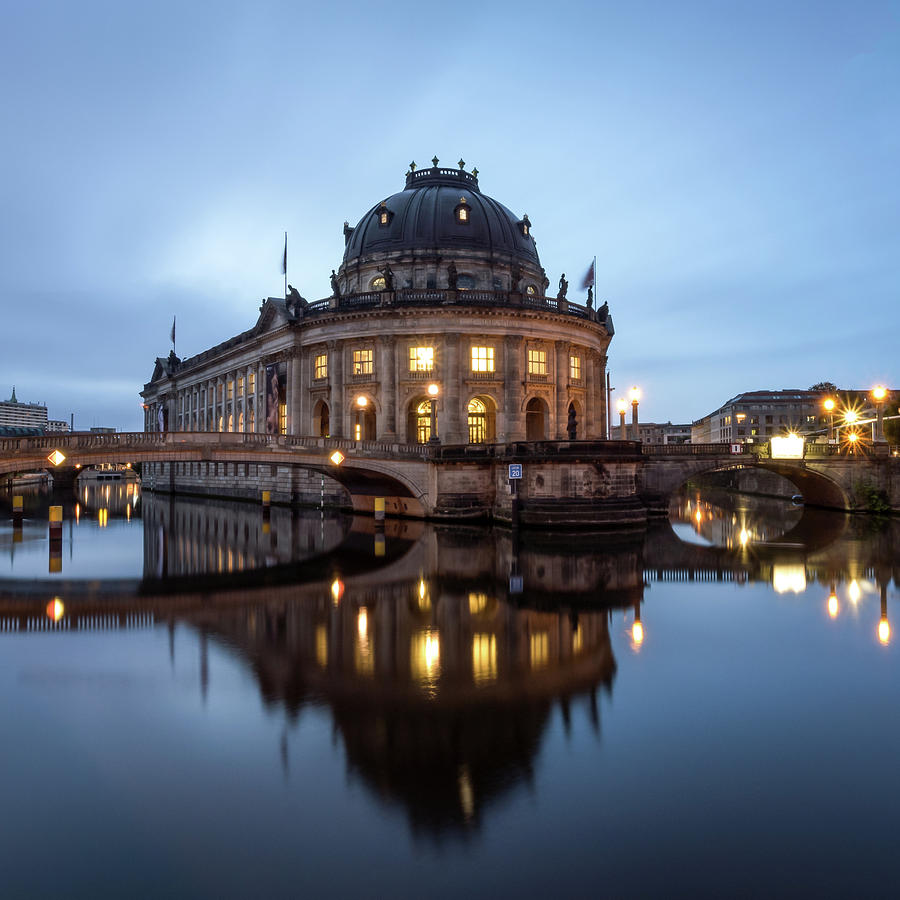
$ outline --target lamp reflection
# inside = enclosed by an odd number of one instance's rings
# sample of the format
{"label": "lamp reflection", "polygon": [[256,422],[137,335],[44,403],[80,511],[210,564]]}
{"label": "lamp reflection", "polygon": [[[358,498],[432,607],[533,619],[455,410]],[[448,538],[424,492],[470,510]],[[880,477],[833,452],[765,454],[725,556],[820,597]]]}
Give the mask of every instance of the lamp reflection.
{"label": "lamp reflection", "polygon": [[880,618],[877,631],[879,642],[883,645],[889,645],[891,634],[891,630],[887,615],[887,589],[886,584],[881,584],[881,597]]}
{"label": "lamp reflection", "polygon": [[832,586],[830,593],[827,599],[827,611],[830,618],[834,619],[838,616],[839,610],[839,602],[834,587]]}
{"label": "lamp reflection", "polygon": [[410,662],[413,679],[426,691],[433,692],[436,687],[440,674],[440,641],[437,629],[427,628],[413,634],[411,638]]}

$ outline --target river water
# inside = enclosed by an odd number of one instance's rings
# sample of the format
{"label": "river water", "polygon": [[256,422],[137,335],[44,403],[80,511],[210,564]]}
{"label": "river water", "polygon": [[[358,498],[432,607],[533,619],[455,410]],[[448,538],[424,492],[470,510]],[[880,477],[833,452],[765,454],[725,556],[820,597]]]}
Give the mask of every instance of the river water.
{"label": "river water", "polygon": [[[538,533],[392,522],[275,508],[267,518],[256,505],[142,495],[138,486],[94,484],[67,498],[28,494],[22,526],[12,526],[9,497],[0,494],[0,892],[4,897],[587,896],[894,896],[900,768],[900,665],[895,628],[900,574],[900,523],[803,510],[782,501],[722,493],[685,494],[646,532],[618,535]],[[46,516],[51,502],[63,505],[62,535],[50,541]]]}

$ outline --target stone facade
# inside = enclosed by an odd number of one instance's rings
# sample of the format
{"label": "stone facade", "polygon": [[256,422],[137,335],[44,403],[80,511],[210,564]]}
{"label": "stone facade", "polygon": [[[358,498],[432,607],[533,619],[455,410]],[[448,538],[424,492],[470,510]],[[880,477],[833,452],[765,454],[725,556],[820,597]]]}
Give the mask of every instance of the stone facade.
{"label": "stone facade", "polygon": [[520,218],[481,193],[473,173],[435,168],[408,173],[407,189],[375,206],[355,228],[345,227],[345,257],[333,280],[334,296],[308,304],[292,287],[288,297],[264,300],[255,327],[190,359],[160,358],[143,392],[146,431],[260,432],[410,443],[439,439],[442,444],[484,444],[528,440],[605,439],[605,371],[613,324],[605,305],[600,311],[568,301],[565,289],[556,296],[546,296],[547,280],[536,253],[527,215]]}

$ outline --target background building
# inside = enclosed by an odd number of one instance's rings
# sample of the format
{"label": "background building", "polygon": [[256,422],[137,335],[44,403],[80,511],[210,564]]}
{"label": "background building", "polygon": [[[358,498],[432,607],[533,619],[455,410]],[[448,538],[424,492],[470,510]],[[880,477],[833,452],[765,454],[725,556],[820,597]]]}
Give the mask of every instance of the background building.
{"label": "background building", "polygon": [[[692,424],[684,424],[639,422],[638,427],[639,435],[638,439],[644,444],[678,444],[691,443],[692,433]],[[633,440],[631,424],[627,420],[624,435],[620,425],[615,425],[611,428],[610,435],[611,440]]]}
{"label": "background building", "polygon": [[15,428],[38,429],[42,432],[46,431],[48,426],[47,406],[37,403],[26,403],[18,401],[14,386],[9,400],[0,402],[0,428]]}
{"label": "background building", "polygon": [[408,443],[427,442],[432,436],[431,400],[435,403],[436,437],[446,443],[481,443],[501,441],[605,437],[606,399],[604,390],[607,350],[614,328],[605,303],[599,310],[570,301],[564,277],[555,295],[547,295],[548,280],[537,254],[531,222],[481,192],[476,171],[439,167],[436,157],[430,169],[409,168],[404,190],[374,204],[355,227],[344,226],[344,259],[332,272],[332,296],[309,304],[292,286],[285,299],[265,299],[253,328],[189,359],[159,358],[144,390],[145,430],[256,432],[338,437]]}

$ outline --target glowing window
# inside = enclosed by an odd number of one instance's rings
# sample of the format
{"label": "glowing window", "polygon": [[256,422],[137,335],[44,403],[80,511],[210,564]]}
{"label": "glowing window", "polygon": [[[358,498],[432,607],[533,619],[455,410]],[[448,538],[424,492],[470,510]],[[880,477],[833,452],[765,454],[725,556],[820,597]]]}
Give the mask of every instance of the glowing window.
{"label": "glowing window", "polygon": [[389,217],[387,211],[382,211],[380,215],[380,225],[387,225],[389,222]]}
{"label": "glowing window", "polygon": [[287,416],[286,412],[287,408],[286,403],[282,401],[279,404],[278,411],[279,433],[283,435],[287,434]]}
{"label": "glowing window", "polygon": [[473,346],[471,349],[471,364],[473,372],[495,372],[494,359],[494,347],[479,347]]}
{"label": "glowing window", "polygon": [[431,401],[425,400],[418,404],[416,408],[416,436],[417,442],[423,444],[429,441],[431,434]]}
{"label": "glowing window", "polygon": [[543,375],[547,375],[547,370],[546,351],[539,349],[528,349],[528,370],[529,374]]}
{"label": "glowing window", "polygon": [[530,296],[536,296],[536,289],[534,285],[530,284],[526,288],[526,294]]}
{"label": "glowing window", "polygon": [[474,398],[468,403],[467,410],[468,438],[470,443],[474,444],[479,443],[484,443],[486,439],[486,415],[487,409],[485,403],[478,398]]}
{"label": "glowing window", "polygon": [[579,356],[575,355],[570,355],[570,380],[577,381],[581,379],[581,360]]}
{"label": "glowing window", "polygon": [[414,346],[409,348],[409,368],[410,372],[429,372],[433,370],[434,358],[434,347]]}
{"label": "glowing window", "polygon": [[370,285],[370,289],[374,291],[381,291],[385,290],[386,286],[386,281],[384,276],[379,275],[372,279]]}
{"label": "glowing window", "polygon": [[239,396],[243,394],[244,388],[244,380],[243,376],[238,376],[237,381],[237,393]]}
{"label": "glowing window", "polygon": [[328,373],[327,354],[323,353],[315,356],[314,365],[314,378],[318,380],[327,378]]}
{"label": "glowing window", "polygon": [[458,217],[461,222],[468,221],[468,211],[465,207],[461,207],[458,212]]}
{"label": "glowing window", "polygon": [[234,393],[234,381],[230,379],[227,383],[227,399],[232,401]]}
{"label": "glowing window", "polygon": [[250,394],[255,393],[255,373],[251,372],[248,376],[248,390]]}
{"label": "glowing window", "polygon": [[353,375],[365,375],[372,374],[373,370],[373,352],[370,348],[365,350],[354,350],[352,356],[352,371]]}

